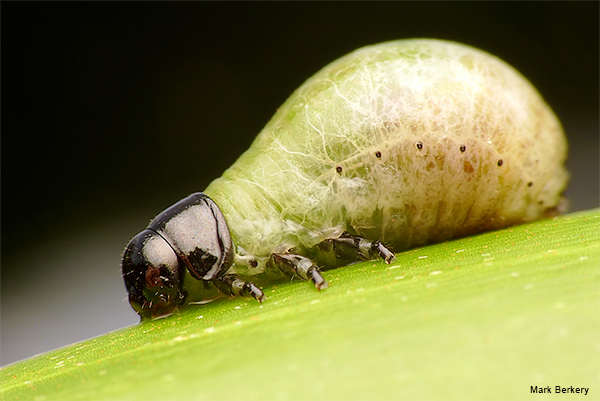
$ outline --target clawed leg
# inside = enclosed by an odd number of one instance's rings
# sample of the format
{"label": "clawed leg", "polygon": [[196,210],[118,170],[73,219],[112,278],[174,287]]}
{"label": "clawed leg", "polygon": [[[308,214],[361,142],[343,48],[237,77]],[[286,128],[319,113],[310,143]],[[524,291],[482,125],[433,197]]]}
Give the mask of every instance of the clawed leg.
{"label": "clawed leg", "polygon": [[262,303],[266,298],[263,292],[254,284],[250,282],[246,282],[242,280],[234,274],[230,274],[221,277],[214,281],[215,285],[223,292],[232,296],[239,296],[249,297],[251,296]]}
{"label": "clawed leg", "polygon": [[[315,249],[317,251],[315,255],[317,260],[319,252],[329,253],[333,253],[332,257],[338,261],[329,259],[321,260],[325,266],[331,268],[341,263],[348,263],[363,260],[369,260],[377,258],[381,258],[388,264],[392,262],[395,258],[395,254],[382,243],[378,240],[374,241],[370,241],[358,236],[353,236],[345,231],[340,237],[326,240],[318,244]],[[309,258],[290,252],[272,254],[271,263],[284,274],[289,277],[296,277],[305,280],[311,280],[319,290],[327,288],[328,284],[321,274],[321,270]]]}
{"label": "clawed leg", "polygon": [[382,243],[378,240],[374,241],[370,241],[358,236],[354,236],[344,232],[340,237],[325,240],[317,245],[320,250],[326,252],[334,252],[336,258],[352,261],[369,260],[380,257],[389,265],[395,258],[395,254]]}
{"label": "clawed leg", "polygon": [[289,277],[297,277],[306,280],[311,280],[314,284],[316,288],[320,290],[328,287],[328,283],[322,276],[319,268],[311,262],[311,260],[303,256],[291,253],[282,253],[278,254],[276,253],[272,255],[272,260],[276,267],[284,274]]}
{"label": "clawed leg", "polygon": [[[387,264],[389,264],[396,259],[395,254],[382,243],[377,240],[372,242],[370,247],[372,254],[382,258]],[[368,242],[367,240],[361,239],[363,241]]]}

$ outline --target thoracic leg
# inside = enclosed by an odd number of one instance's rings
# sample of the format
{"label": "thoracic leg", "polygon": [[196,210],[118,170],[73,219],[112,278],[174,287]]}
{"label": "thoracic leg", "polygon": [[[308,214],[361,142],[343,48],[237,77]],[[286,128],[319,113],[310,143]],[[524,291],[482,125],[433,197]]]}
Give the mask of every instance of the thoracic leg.
{"label": "thoracic leg", "polygon": [[233,296],[238,296],[238,295],[247,297],[251,296],[260,302],[263,302],[266,298],[263,292],[253,283],[244,281],[232,273],[219,278],[214,281],[215,285],[222,291],[227,294]]}
{"label": "thoracic leg", "polygon": [[[358,236],[353,236],[345,231],[340,237],[326,240],[320,243],[316,246],[319,251],[324,252],[334,252],[335,258],[347,263],[363,260],[369,260],[381,257],[388,264],[395,259],[394,253],[378,240],[374,241],[370,241]],[[318,290],[327,288],[328,284],[321,274],[321,270],[309,258],[290,252],[284,253],[273,253],[271,259],[272,263],[284,274],[289,277],[296,277],[305,280],[312,280]]]}
{"label": "thoracic leg", "polygon": [[275,266],[284,274],[289,277],[296,277],[305,280],[312,280],[316,288],[320,290],[328,287],[328,284],[322,276],[319,268],[309,259],[301,255],[290,253],[274,253],[272,256],[272,260]]}
{"label": "thoracic leg", "polygon": [[382,243],[378,240],[374,241],[370,241],[358,236],[353,236],[345,232],[339,237],[326,240],[316,245],[322,252],[334,252],[336,258],[352,261],[369,260],[381,257],[389,265],[395,258],[395,254]]}

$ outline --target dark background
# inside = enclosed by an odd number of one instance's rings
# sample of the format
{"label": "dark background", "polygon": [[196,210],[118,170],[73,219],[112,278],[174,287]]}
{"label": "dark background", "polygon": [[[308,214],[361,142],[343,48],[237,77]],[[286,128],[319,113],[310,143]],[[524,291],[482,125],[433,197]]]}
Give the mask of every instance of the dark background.
{"label": "dark background", "polygon": [[599,7],[597,2],[475,3],[229,3],[4,3],[2,23],[3,82],[2,129],[2,288],[1,365],[138,322],[129,306],[120,274],[120,257],[126,243],[161,210],[192,192],[201,190],[224,171],[249,145],[277,108],[296,88],[324,65],[361,46],[402,38],[425,37],[455,40],[486,50],[513,65],[536,86],[564,124],[570,143],[569,168],[573,175],[569,194],[573,211],[599,207],[598,114]]}

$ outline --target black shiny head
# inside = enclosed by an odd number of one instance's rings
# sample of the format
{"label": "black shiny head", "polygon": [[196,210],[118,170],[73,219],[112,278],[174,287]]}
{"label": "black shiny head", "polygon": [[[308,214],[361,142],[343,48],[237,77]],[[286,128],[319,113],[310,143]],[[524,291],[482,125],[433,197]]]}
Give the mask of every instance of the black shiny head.
{"label": "black shiny head", "polygon": [[233,260],[233,247],[231,237],[224,217],[217,205],[207,196],[201,193],[195,193],[165,210],[154,219],[146,230],[136,236],[129,244],[123,256],[122,269],[131,305],[141,316],[159,316],[170,312],[183,303],[187,294],[183,294],[183,281],[186,267],[193,277],[200,280],[212,280],[221,276],[229,269]]}
{"label": "black shiny head", "polygon": [[122,261],[122,271],[131,306],[143,317],[155,317],[171,313],[179,305],[184,302],[186,295],[182,291],[185,266],[168,243],[158,234],[151,230],[145,230],[131,240],[124,253]]}

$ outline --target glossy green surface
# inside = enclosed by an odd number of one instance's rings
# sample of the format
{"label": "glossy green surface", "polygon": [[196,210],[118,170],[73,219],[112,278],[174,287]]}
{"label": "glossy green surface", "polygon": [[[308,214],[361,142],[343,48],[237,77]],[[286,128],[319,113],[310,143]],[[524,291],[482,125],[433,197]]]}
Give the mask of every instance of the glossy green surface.
{"label": "glossy green surface", "polygon": [[[264,289],[268,299],[263,305],[248,299],[227,299],[185,310],[178,315],[130,327],[8,366],[0,370],[0,400],[160,399],[199,400],[238,399],[535,399],[563,397],[554,394],[555,386],[590,388],[586,399],[599,399],[600,348],[600,210],[593,210],[412,250],[398,255],[397,262],[389,266],[379,262],[369,262],[325,272],[331,287],[319,293],[307,282],[284,283]],[[530,394],[530,386],[552,386],[552,395]],[[565,398],[582,397],[573,393]]]}

